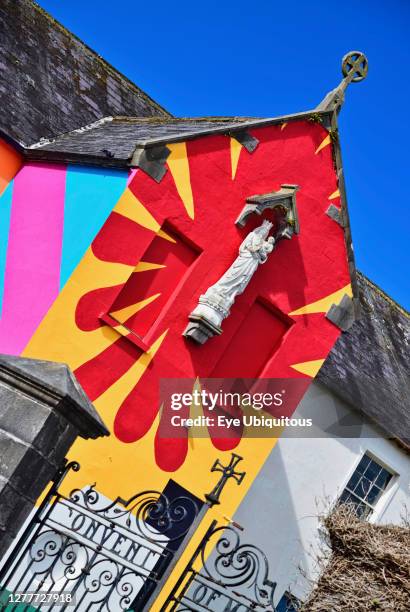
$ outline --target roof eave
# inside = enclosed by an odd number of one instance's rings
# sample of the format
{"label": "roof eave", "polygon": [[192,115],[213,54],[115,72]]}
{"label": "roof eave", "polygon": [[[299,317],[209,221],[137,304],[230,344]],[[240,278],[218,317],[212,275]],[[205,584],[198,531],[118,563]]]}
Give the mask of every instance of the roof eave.
{"label": "roof eave", "polygon": [[26,147],[23,143],[18,141],[10,135],[7,131],[0,127],[0,139],[4,140],[6,142],[10,145],[20,153],[25,156]]}
{"label": "roof eave", "polygon": [[[299,120],[313,120],[320,123],[325,127],[329,127],[333,113],[327,110],[323,111],[311,110],[298,113],[269,118],[251,120],[242,122],[216,126],[212,128],[208,127],[202,130],[178,132],[161,137],[135,141],[135,149],[146,148],[200,138],[217,134],[229,134],[241,131],[274,125]],[[99,165],[105,167],[134,167],[132,163],[133,154],[126,158],[111,158],[100,155],[94,155],[75,153],[64,151],[56,151],[52,149],[47,149],[47,145],[39,147],[37,142],[35,146],[25,147],[19,144],[26,159],[49,162]]]}
{"label": "roof eave", "polygon": [[203,130],[198,130],[194,132],[187,132],[172,134],[162,137],[145,140],[136,141],[136,148],[144,148],[164,144],[180,142],[210,135],[221,134],[228,134],[241,131],[285,123],[304,119],[315,120],[327,127],[330,123],[332,112],[327,110],[323,111],[311,110],[288,115],[284,115],[277,117],[251,120],[238,123],[223,125],[219,125],[214,128],[207,128]]}
{"label": "roof eave", "polygon": [[49,163],[67,163],[81,165],[89,165],[103,167],[123,169],[128,169],[130,166],[131,156],[127,158],[121,158],[98,156],[86,154],[50,150],[38,148],[34,149],[30,148],[23,148],[23,156],[29,161],[43,161]]}

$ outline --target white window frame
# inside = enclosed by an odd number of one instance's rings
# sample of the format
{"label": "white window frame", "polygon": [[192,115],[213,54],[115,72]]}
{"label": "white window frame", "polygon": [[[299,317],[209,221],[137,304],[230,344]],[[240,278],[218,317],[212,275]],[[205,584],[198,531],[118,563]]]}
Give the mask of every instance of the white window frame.
{"label": "white window frame", "polygon": [[[369,515],[365,517],[365,520],[371,523],[375,523],[379,520],[398,489],[399,485],[399,479],[400,475],[397,469],[394,468],[391,463],[386,461],[378,454],[377,454],[367,447],[361,447],[359,456],[357,457],[353,467],[349,474],[345,480],[338,496],[338,502],[343,492],[347,490],[347,485],[357,468],[364,455],[368,455],[372,460],[392,474],[392,476],[386,488],[385,488],[374,506],[363,500],[364,504],[371,508],[371,511]],[[357,494],[351,493],[359,499],[361,499]]]}

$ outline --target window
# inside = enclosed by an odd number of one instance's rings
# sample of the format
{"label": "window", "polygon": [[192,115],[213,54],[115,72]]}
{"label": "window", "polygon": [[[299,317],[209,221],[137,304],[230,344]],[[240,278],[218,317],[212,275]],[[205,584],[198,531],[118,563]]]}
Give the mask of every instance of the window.
{"label": "window", "polygon": [[372,513],[377,502],[393,477],[393,473],[388,470],[366,453],[360,461],[348,482],[339,500],[339,503],[353,504],[358,517],[366,518]]}
{"label": "window", "polygon": [[296,612],[299,610],[301,603],[296,597],[289,592],[285,591],[276,608],[276,612]]}

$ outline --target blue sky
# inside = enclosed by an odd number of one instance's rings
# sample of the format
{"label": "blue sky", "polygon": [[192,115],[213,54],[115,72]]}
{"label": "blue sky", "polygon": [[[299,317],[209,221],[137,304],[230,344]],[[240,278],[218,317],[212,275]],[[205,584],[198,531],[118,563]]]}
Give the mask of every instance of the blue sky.
{"label": "blue sky", "polygon": [[340,119],[340,131],[355,254],[357,267],[406,308],[410,310],[410,250],[409,159],[410,137],[409,117],[410,3],[406,0],[320,0],[277,2],[273,0],[223,0],[158,2],[91,0],[84,1],[39,0],[39,4],[176,116],[227,115],[271,117],[314,108],[324,95],[339,82],[341,57],[349,50],[358,49],[365,52],[369,60],[369,76],[363,83],[350,85]]}

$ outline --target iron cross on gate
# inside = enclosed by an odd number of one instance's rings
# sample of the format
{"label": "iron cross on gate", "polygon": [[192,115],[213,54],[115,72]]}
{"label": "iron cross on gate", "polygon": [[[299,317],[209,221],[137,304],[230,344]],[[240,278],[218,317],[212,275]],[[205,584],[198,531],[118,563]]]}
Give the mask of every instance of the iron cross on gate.
{"label": "iron cross on gate", "polygon": [[239,486],[240,485],[247,472],[236,472],[235,469],[238,463],[244,458],[234,453],[231,453],[231,458],[228,466],[223,466],[219,459],[217,459],[211,469],[211,472],[217,471],[222,472],[222,476],[214,488],[210,493],[205,495],[205,497],[211,507],[220,503],[219,498],[227,482],[230,478],[234,478]]}

